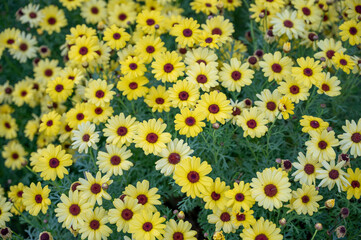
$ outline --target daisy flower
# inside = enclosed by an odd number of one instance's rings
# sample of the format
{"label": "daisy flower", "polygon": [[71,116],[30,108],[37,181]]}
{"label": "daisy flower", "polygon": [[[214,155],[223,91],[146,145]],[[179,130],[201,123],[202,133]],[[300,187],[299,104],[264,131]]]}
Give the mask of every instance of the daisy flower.
{"label": "daisy flower", "polygon": [[229,101],[224,93],[215,91],[211,91],[213,92],[203,94],[198,102],[197,107],[200,111],[206,114],[206,116],[207,120],[211,122],[212,124],[218,121],[223,124],[224,124],[227,119],[230,118],[232,112],[232,108]]}
{"label": "daisy flower", "polygon": [[36,186],[34,183],[30,183],[30,187],[25,187],[23,193],[23,203],[25,206],[30,215],[37,216],[41,210],[43,214],[46,214],[48,207],[51,203],[50,199],[49,198],[50,189],[46,185],[43,189],[40,182],[38,182]]}
{"label": "daisy flower", "polygon": [[161,203],[159,200],[161,195],[157,194],[158,190],[157,188],[150,188],[149,183],[149,181],[145,180],[141,181],[143,182],[137,182],[136,187],[132,185],[128,185],[125,189],[123,193],[124,194],[129,197],[138,201],[138,204],[140,204],[143,206],[142,209],[151,212],[157,211],[155,205],[160,205]]}
{"label": "daisy flower", "polygon": [[291,191],[290,187],[291,185],[287,176],[283,174],[282,170],[267,168],[261,172],[263,173],[257,172],[257,178],[252,178],[252,183],[250,184],[252,188],[251,192],[252,196],[258,204],[260,206],[271,211],[275,208],[277,209],[283,206],[282,202],[286,202],[290,200],[292,195],[291,196]]}
{"label": "daisy flower", "polygon": [[235,216],[232,213],[232,209],[230,208],[229,208],[221,210],[222,209],[215,209],[212,214],[207,216],[208,223],[215,224],[216,231],[220,231],[222,229],[225,233],[229,233],[234,231],[235,230],[235,226],[233,225],[233,221]]}
{"label": "daisy flower", "polygon": [[295,169],[298,169],[291,175],[294,177],[295,181],[299,181],[302,184],[311,185],[316,183],[316,176],[318,175],[317,172],[322,167],[321,163],[319,163],[318,159],[313,158],[312,156],[308,155],[305,156],[302,152],[299,152],[299,156],[297,157],[298,161],[299,162],[293,162],[292,164]]}
{"label": "daisy flower", "polygon": [[246,211],[249,211],[252,206],[254,205],[255,201],[252,197],[251,195],[251,191],[250,184],[242,181],[238,182],[240,183],[235,183],[233,184],[234,188],[227,191],[226,190],[225,196],[228,197],[226,207],[231,207],[233,212],[238,212],[242,209]]}
{"label": "daisy flower", "polygon": [[119,199],[114,199],[113,204],[115,208],[110,209],[108,214],[109,222],[112,224],[116,224],[118,232],[122,231],[126,234],[128,232],[131,221],[133,218],[135,214],[139,213],[142,209],[142,205],[138,204],[138,200],[126,196],[123,200]]}
{"label": "daisy flower", "polygon": [[178,80],[172,87],[168,89],[169,97],[169,99],[174,107],[177,107],[181,109],[186,107],[190,108],[194,107],[200,96],[199,91],[197,84],[191,82],[186,80]]}
{"label": "daisy flower", "polygon": [[151,87],[148,93],[145,97],[144,101],[148,106],[152,108],[152,112],[157,112],[155,111],[162,112],[168,112],[170,111],[171,103],[169,97],[169,93],[165,87],[161,85],[158,85],[157,88],[153,87]]}
{"label": "daisy flower", "polygon": [[88,85],[85,89],[85,91],[84,95],[88,100],[88,102],[97,105],[95,106],[99,106],[104,107],[106,103],[107,105],[113,99],[113,95],[115,95],[115,93],[112,89],[114,85],[112,84],[107,84],[107,80],[96,79],[98,80],[93,80],[89,81]]}
{"label": "daisy flower", "polygon": [[119,49],[123,48],[130,39],[130,35],[122,28],[118,28],[117,26],[113,24],[112,26],[105,29],[103,34],[104,34],[103,40],[107,43],[107,45],[113,49],[119,50]]}
{"label": "daisy flower", "polygon": [[96,145],[99,141],[99,136],[98,132],[95,132],[95,124],[91,124],[88,120],[88,122],[82,123],[78,126],[78,130],[73,130],[73,137],[70,139],[73,141],[72,146],[73,149],[78,149],[78,152],[81,153],[84,151],[88,153],[89,146],[90,147],[94,149],[97,149],[97,145]]}
{"label": "daisy flower", "polygon": [[339,145],[339,142],[337,138],[335,138],[335,132],[333,131],[328,132],[327,130],[324,130],[320,133],[313,131],[309,132],[311,139],[304,144],[307,146],[307,155],[311,156],[314,158],[319,160],[319,162],[334,160],[336,158],[336,154],[333,148]]}
{"label": "daisy flower", "polygon": [[291,201],[292,205],[292,207],[299,215],[302,214],[307,214],[311,216],[313,215],[313,213],[318,211],[319,205],[317,202],[323,199],[323,196],[317,194],[319,193],[313,185],[304,185],[303,183],[302,188],[298,188],[297,190],[292,192],[293,197],[293,201]]}
{"label": "daisy flower", "polygon": [[180,163],[176,167],[174,173],[173,178],[178,185],[182,187],[181,191],[186,194],[192,198],[199,197],[203,197],[202,193],[206,191],[206,189],[212,185],[212,179],[207,176],[212,170],[211,166],[205,161],[201,163],[201,159],[196,157],[192,156],[194,157],[189,157],[185,159]]}
{"label": "daisy flower", "polygon": [[187,108],[182,108],[180,114],[176,114],[174,122],[175,124],[175,130],[178,130],[181,135],[185,135],[188,137],[194,137],[198,136],[199,133],[203,131],[203,129],[206,125],[203,121],[205,117],[203,113],[200,112],[199,108],[196,108],[196,109],[192,111]]}
{"label": "daisy flower", "polygon": [[121,148],[120,148],[114,145],[105,145],[107,152],[103,152],[99,150],[96,164],[99,166],[99,170],[109,175],[113,175],[117,176],[119,175],[123,175],[123,170],[126,171],[130,169],[133,165],[133,163],[127,160],[133,155],[129,149],[128,151],[125,145]]}
{"label": "daisy flower", "polygon": [[107,239],[112,232],[112,230],[106,225],[109,221],[108,220],[107,212],[104,208],[100,207],[95,207],[94,211],[90,211],[90,214],[84,215],[85,218],[83,223],[79,226],[79,233],[81,234],[81,238],[84,239],[86,238],[91,239]]}
{"label": "daisy flower", "polygon": [[176,37],[175,41],[183,47],[187,46],[192,48],[194,44],[197,43],[199,36],[200,32],[199,27],[200,26],[197,22],[197,21],[192,18],[186,18],[181,20],[178,24],[173,27],[170,32],[171,35]]}
{"label": "daisy flower", "polygon": [[2,228],[6,227],[6,222],[8,222],[10,221],[10,217],[14,216],[12,215],[14,214],[10,213],[10,210],[12,206],[12,203],[7,201],[6,202],[6,198],[2,196],[0,196],[0,228]]}
{"label": "daisy flower", "polygon": [[230,91],[235,91],[240,92],[242,87],[246,86],[251,84],[253,79],[254,71],[249,69],[249,65],[248,63],[240,64],[242,63],[235,58],[230,59],[230,64],[224,63],[221,72],[219,73],[220,77],[220,81],[222,82],[222,85]]}
{"label": "daisy flower", "polygon": [[340,85],[341,81],[336,77],[338,76],[331,76],[329,72],[328,71],[326,75],[324,72],[324,77],[317,82],[316,85],[318,88],[317,93],[320,94],[324,94],[331,97],[337,96],[341,94],[341,89]]}
{"label": "daisy flower", "polygon": [[187,76],[186,80],[194,84],[195,84],[204,91],[209,92],[211,88],[220,85],[217,81],[219,77],[218,76],[218,71],[216,67],[212,65],[206,65],[203,63],[199,63],[201,64],[196,64],[190,67],[187,72],[186,71]]}
{"label": "daisy flower", "polygon": [[322,67],[320,63],[320,61],[316,61],[312,58],[308,57],[304,58],[302,57],[297,59],[297,64],[298,62],[299,67],[292,67],[292,76],[296,78],[295,79],[300,81],[304,83],[305,86],[311,88],[312,84],[316,85],[317,82],[324,77],[323,73],[322,72]]}
{"label": "daisy flower", "polygon": [[295,11],[284,10],[281,12],[277,13],[275,17],[271,19],[270,23],[274,26],[272,30],[274,34],[280,37],[284,34],[290,39],[298,39],[298,38],[303,36],[304,34],[305,25],[303,20],[298,18],[297,17],[297,12]]}
{"label": "daisy flower", "polygon": [[85,179],[81,178],[79,179],[80,185],[76,187],[78,188],[76,189],[83,193],[82,197],[88,200],[89,204],[90,202],[93,207],[96,202],[100,205],[102,205],[102,199],[111,200],[111,196],[106,192],[106,188],[114,181],[109,179],[110,177],[109,175],[105,175],[102,177],[100,171],[97,171],[95,179],[90,172],[85,172]]}
{"label": "daisy flower", "polygon": [[258,220],[253,224],[252,224],[250,228],[244,228],[240,236],[243,240],[267,239],[274,240],[282,240],[283,236],[280,234],[281,230],[280,228],[277,228],[276,224],[268,220],[266,220],[262,217]]}
{"label": "daisy flower", "polygon": [[54,210],[59,223],[62,223],[62,227],[64,227],[68,229],[72,228],[77,230],[84,221],[87,215],[91,214],[92,209],[93,205],[87,201],[87,198],[83,197],[82,193],[78,191],[69,191],[68,196],[62,194],[60,198],[61,202],[57,204],[57,208]]}
{"label": "daisy flower", "polygon": [[166,218],[161,217],[159,212],[148,211],[142,210],[142,211],[134,215],[133,219],[129,225],[129,229],[128,232],[133,234],[134,238],[137,239],[144,239],[153,240],[163,238],[160,236],[166,232],[164,230],[166,226],[167,225],[163,224]]}
{"label": "daisy flower", "polygon": [[169,176],[174,173],[175,168],[177,164],[178,164],[193,153],[193,151],[182,139],[180,140],[176,138],[167,144],[167,147],[162,150],[159,154],[161,158],[155,163],[157,165],[155,166],[156,170],[160,170],[162,174],[166,175],[164,176]]}
{"label": "daisy flower", "polygon": [[216,178],[216,180],[212,182],[211,186],[207,187],[203,193],[203,200],[205,203],[204,209],[210,209],[213,211],[219,210],[217,209],[223,210],[227,207],[226,206],[228,200],[225,194],[230,188],[228,185],[227,187],[225,182],[220,180],[220,178]]}
{"label": "daisy flower", "polygon": [[243,211],[237,212],[233,211],[232,214],[234,217],[232,221],[232,222],[235,227],[235,228],[239,228],[241,225],[245,228],[249,228],[251,224],[252,225],[256,223],[256,221],[253,215],[254,213],[253,209],[248,211]]}
{"label": "daisy flower", "polygon": [[245,137],[249,136],[252,138],[256,137],[259,138],[263,136],[268,130],[267,126],[266,125],[268,121],[265,118],[265,114],[259,111],[258,108],[254,107],[252,108],[243,110],[241,115],[237,122],[238,125],[241,126],[244,132],[243,135]]}
{"label": "daisy flower", "polygon": [[340,163],[335,164],[335,160],[331,160],[329,164],[327,161],[322,161],[322,164],[325,169],[316,170],[318,174],[317,174],[316,178],[321,180],[321,181],[318,186],[321,187],[328,187],[329,190],[333,189],[334,186],[337,185],[338,191],[341,192],[342,187],[345,186],[349,186],[350,184],[348,180],[346,178],[350,176],[342,170],[341,169],[345,163],[344,161],[338,162]]}
{"label": "daisy flower", "polygon": [[185,66],[183,62],[181,60],[183,59],[174,51],[170,52],[166,51],[168,52],[160,53],[154,57],[155,58],[151,66],[153,70],[152,71],[152,72],[157,80],[160,80],[165,83],[166,82],[176,82],[178,77],[183,76],[184,74]]}
{"label": "daisy flower", "polygon": [[356,158],[357,156],[361,156],[361,119],[359,119],[357,123],[353,120],[352,121],[346,120],[346,125],[341,127],[345,132],[344,134],[338,135],[338,139],[339,137],[341,139],[340,144],[340,149],[341,149],[343,153],[347,153],[349,149],[351,154],[352,155]]}
{"label": "daisy flower", "polygon": [[361,193],[361,170],[358,168],[354,169],[356,170],[354,172],[350,167],[349,169],[348,167],[347,172],[349,176],[347,179],[347,181],[351,184],[349,185],[344,185],[342,190],[347,192],[347,199],[351,199],[353,197],[357,198],[355,199],[360,199]]}
{"label": "daisy flower", "polygon": [[125,117],[124,113],[120,113],[119,115],[113,116],[109,119],[108,120],[103,129],[104,136],[107,137],[106,141],[107,143],[111,143],[112,145],[116,145],[120,148],[123,145],[129,146],[133,141],[133,139],[135,136],[138,124],[135,117],[129,116]]}
{"label": "daisy flower", "polygon": [[129,101],[134,100],[136,100],[141,97],[144,97],[149,91],[148,87],[144,86],[150,81],[144,76],[142,76],[135,78],[131,77],[128,75],[125,76],[120,78],[120,82],[119,80],[117,84],[117,89],[122,92],[123,96],[126,96]]}
{"label": "daisy flower", "polygon": [[302,127],[302,132],[308,133],[311,131],[315,131],[319,133],[328,128],[329,124],[329,123],[324,121],[320,118],[312,116],[304,115],[303,114],[301,121],[300,119],[300,124],[303,128]]}
{"label": "daisy flower", "polygon": [[283,79],[288,79],[291,74],[291,70],[293,65],[292,59],[286,56],[284,57],[283,58],[281,52],[277,51],[274,54],[270,53],[265,54],[263,57],[263,61],[259,62],[260,67],[261,67],[265,77],[268,77],[268,81],[276,80],[279,84]]}
{"label": "daisy flower", "polygon": [[171,141],[171,134],[163,131],[166,129],[167,125],[160,120],[152,119],[145,121],[145,120],[137,125],[137,133],[134,137],[135,147],[142,148],[146,155],[152,154],[157,155],[162,149],[166,147],[165,144]]}
{"label": "daisy flower", "polygon": [[187,221],[179,220],[178,224],[174,219],[170,219],[166,224],[165,232],[164,235],[164,239],[173,239],[192,240],[196,240],[197,238],[195,237],[197,233],[196,231],[192,230],[191,231],[192,225]]}

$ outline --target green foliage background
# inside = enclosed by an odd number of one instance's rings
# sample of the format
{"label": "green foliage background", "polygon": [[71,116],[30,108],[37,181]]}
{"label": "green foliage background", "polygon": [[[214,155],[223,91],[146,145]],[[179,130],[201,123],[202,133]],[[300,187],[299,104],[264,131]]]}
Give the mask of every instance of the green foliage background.
{"label": "green foliage background", "polygon": [[[360,78],[338,72],[338,76],[342,83],[342,95],[333,98],[318,95],[313,87],[308,101],[296,105],[295,113],[288,121],[278,120],[270,132],[260,139],[243,138],[243,130],[228,123],[215,130],[210,123],[197,138],[186,139],[175,132],[173,120],[176,113],[174,109],[169,113],[152,113],[141,98],[132,103],[122,96],[113,99],[114,115],[123,112],[135,116],[139,120],[162,117],[168,125],[167,129],[172,135],[172,140],[176,137],[185,139],[193,150],[195,155],[211,164],[213,169],[211,176],[214,180],[217,176],[231,186],[236,179],[248,182],[256,176],[256,172],[268,167],[277,166],[275,159],[280,158],[295,161],[299,151],[306,153],[304,144],[309,138],[307,134],[302,133],[299,121],[302,115],[310,115],[319,117],[328,122],[337,134],[341,134],[346,119],[357,121],[361,116],[361,97]],[[204,203],[199,199],[192,200],[186,197],[170,177],[165,177],[154,169],[156,157],[143,154],[142,150],[132,147],[134,166],[122,176],[115,177],[109,191],[113,198],[117,198],[128,184],[133,184],[147,178],[153,187],[157,187],[162,198],[163,205],[157,209],[168,218],[174,218],[173,209],[184,210],[187,220],[191,222],[199,234],[199,239],[203,239],[203,233],[213,234],[214,226],[207,223],[207,216],[212,211],[203,209]],[[312,216],[297,215],[294,211],[286,215],[288,209],[284,208],[270,212],[256,205],[253,207],[256,219],[262,216],[278,224],[279,219],[285,217],[288,223],[281,229],[285,239],[310,239],[314,231],[314,223],[321,222],[325,228],[317,235],[316,239],[335,239],[335,234],[328,236],[325,232],[343,223],[348,230],[347,239],[360,239],[361,227],[361,201],[346,199],[346,192],[338,193],[336,188],[329,192],[326,188],[321,188],[320,193],[324,198],[321,203],[328,199],[335,198],[337,203],[333,209],[324,209]],[[53,182],[42,181],[44,184],[48,184],[52,187],[51,198],[52,204],[46,215],[32,216],[25,212],[20,216],[13,217],[10,226],[17,235],[13,239],[36,239],[40,232],[46,230],[51,232],[55,239],[72,239],[72,235],[58,223],[53,209],[60,200],[59,195],[67,192],[72,182],[83,176],[85,170],[95,173],[94,165],[87,155],[80,155],[76,163],[70,169],[69,179],[67,178]],[[25,0],[8,1],[0,0],[0,31],[10,27],[15,27],[36,36],[40,45],[47,45],[52,51],[50,58],[57,59],[62,64],[59,47],[65,40],[65,35],[69,33],[70,27],[84,23],[79,9],[71,12],[65,10],[56,0],[40,1],[29,1],[44,6],[54,4],[64,9],[68,20],[68,26],[62,29],[61,33],[56,33],[50,36],[46,32],[40,37],[34,29],[29,29],[14,19],[16,10],[30,2]],[[234,38],[242,40],[248,47],[250,56],[255,48],[266,50],[266,46],[261,32],[255,31],[255,42],[249,42],[244,37],[245,33],[251,29],[248,10],[244,4],[234,12],[226,12],[225,16],[233,21],[235,29]],[[1,66],[0,81],[1,85],[8,80],[13,85],[27,76],[32,76],[33,68],[30,60],[25,64],[20,64],[5,51],[0,61]],[[33,181],[41,181],[39,177],[25,169],[14,171],[5,168],[1,157],[0,166],[0,184],[8,190],[9,186],[21,182],[28,184]],[[29,153],[36,151],[36,140],[30,142],[24,135],[23,130],[32,113],[40,115],[40,107],[32,109],[26,106],[21,108],[16,108],[14,115],[19,128],[18,138]],[[268,82],[261,71],[257,71],[252,85],[244,88],[240,94],[234,93],[228,95],[232,100],[248,98],[256,101],[256,94],[267,88],[274,90],[277,84]],[[201,23],[205,22],[206,16],[200,14],[196,15],[189,7],[189,0],[183,1],[178,0],[179,6],[185,10],[184,15],[195,18]],[[313,49],[298,48],[291,51],[292,58],[313,55]],[[350,216],[344,220],[339,218],[339,212],[342,207],[350,207]],[[169,50],[175,49],[174,38],[167,35],[163,37]],[[351,159],[352,168],[361,167],[361,159]],[[120,239],[121,234],[116,232],[116,228],[112,224],[113,233],[109,239]],[[227,240],[239,239],[240,229],[234,234],[227,234]],[[348,54],[360,54],[360,49],[348,48]],[[107,210],[112,207],[111,201],[104,201],[104,206]],[[101,146],[99,151],[104,150],[105,137],[100,140]],[[269,47],[271,53],[276,50],[276,43]],[[293,190],[301,185],[291,181]],[[153,85],[159,84],[147,73]],[[0,139],[1,146],[7,143],[4,139]],[[292,42],[293,48],[297,44]]]}

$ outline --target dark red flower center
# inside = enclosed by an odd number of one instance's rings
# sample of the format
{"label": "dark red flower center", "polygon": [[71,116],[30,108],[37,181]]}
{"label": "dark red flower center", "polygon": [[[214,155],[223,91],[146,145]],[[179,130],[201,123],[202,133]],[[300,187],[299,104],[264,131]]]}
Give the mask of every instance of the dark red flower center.
{"label": "dark red flower center", "polygon": [[146,21],[147,25],[151,26],[155,24],[155,20],[153,19],[147,19]]}
{"label": "dark red flower center", "polygon": [[46,125],[50,127],[51,126],[53,125],[53,121],[52,120],[48,120],[46,124]]}
{"label": "dark red flower center", "polygon": [[100,225],[99,221],[97,220],[92,220],[89,225],[91,229],[95,230],[99,229]]}
{"label": "dark red flower center", "polygon": [[23,190],[22,192],[21,190],[17,192],[17,196],[20,198],[21,198],[23,194]]}
{"label": "dark red flower center", "polygon": [[227,212],[225,212],[221,214],[220,218],[223,222],[227,222],[230,221],[231,217],[229,213]]}
{"label": "dark red flower center", "polygon": [[88,134],[84,134],[82,138],[82,139],[84,142],[88,142],[90,138],[90,135]]}
{"label": "dark red flower center", "polygon": [[266,196],[271,197],[275,196],[277,194],[278,190],[276,186],[272,184],[269,184],[264,187],[264,191],[266,195]]}
{"label": "dark red flower center", "polygon": [[96,94],[95,94],[97,98],[103,98],[105,94],[104,91],[100,90],[96,91]]}
{"label": "dark red flower center", "polygon": [[11,94],[12,93],[12,89],[9,87],[8,86],[5,90],[6,95],[7,94]]}
{"label": "dark red flower center", "polygon": [[313,73],[312,69],[308,68],[305,68],[303,71],[304,75],[308,76],[309,77],[313,75]]}
{"label": "dark red flower center", "polygon": [[326,92],[330,90],[330,86],[326,84],[322,84],[321,89],[322,87],[322,90]]}
{"label": "dark red flower center", "polygon": [[329,173],[329,177],[334,180],[338,178],[339,177],[339,173],[338,170],[332,169]]}
{"label": "dark red flower center", "polygon": [[258,61],[256,57],[254,56],[252,56],[248,58],[248,62],[252,65],[255,65]]}
{"label": "dark red flower center", "polygon": [[40,240],[50,240],[50,236],[49,233],[43,232],[45,233],[41,233],[41,235],[39,237]]}
{"label": "dark red flower center", "polygon": [[300,89],[299,88],[298,86],[294,85],[290,87],[290,92],[293,94],[298,94]]}
{"label": "dark red flower center", "polygon": [[183,31],[183,35],[186,37],[191,37],[193,33],[191,29],[184,29]]}
{"label": "dark red flower center", "polygon": [[350,34],[352,35],[356,35],[358,31],[357,32],[357,28],[353,27],[352,26],[349,30]]}
{"label": "dark red flower center", "polygon": [[200,177],[198,172],[194,171],[190,171],[187,175],[187,179],[192,183],[195,183],[199,181]]}
{"label": "dark red flower center", "polygon": [[304,14],[304,15],[309,16],[311,14],[311,10],[309,8],[305,7],[304,8],[303,6],[302,11]]}
{"label": "dark red flower center", "polygon": [[244,202],[245,196],[244,198],[244,194],[240,193],[237,193],[235,196],[236,201],[242,202],[243,200]]}
{"label": "dark red flower center", "polygon": [[326,53],[327,58],[332,59],[335,53],[336,52],[332,50],[328,50]]}
{"label": "dark red flower center", "polygon": [[60,162],[57,158],[51,158],[49,161],[49,165],[51,168],[55,168],[59,166]]}
{"label": "dark red flower center", "polygon": [[189,117],[185,119],[185,123],[189,126],[193,126],[196,122],[195,118],[193,117]]}
{"label": "dark red flower center", "polygon": [[239,71],[233,71],[231,75],[232,79],[236,81],[240,79],[242,75]]}
{"label": "dark red flower center", "polygon": [[351,182],[351,186],[354,188],[360,188],[360,182],[356,180],[355,180]]}
{"label": "dark red flower center", "polygon": [[164,104],[165,101],[164,98],[156,98],[156,100],[155,100],[157,104],[161,104],[159,105]]}
{"label": "dark red flower center", "polygon": [[35,202],[38,203],[42,203],[43,198],[42,197],[40,194],[37,194],[35,197]]}
{"label": "dark red flower center", "polygon": [[136,63],[131,63],[130,65],[129,63],[129,68],[132,70],[136,70],[138,66],[137,65]]}
{"label": "dark red flower center", "polygon": [[101,192],[101,188],[100,184],[96,183],[94,183],[93,185],[92,183],[91,189],[90,189],[93,194],[97,194]]}
{"label": "dark red flower center", "polygon": [[360,14],[361,14],[361,5],[356,5],[355,7],[355,11]]}
{"label": "dark red flower center", "polygon": [[50,17],[48,20],[48,22],[50,25],[54,25],[56,23],[56,19],[54,17]]}
{"label": "dark red flower center", "polygon": [[140,204],[145,205],[148,201],[148,199],[146,195],[142,194],[141,194],[137,196],[138,202]]}
{"label": "dark red flower center", "polygon": [[114,33],[113,36],[114,39],[116,40],[120,39],[121,35],[118,33]]}
{"label": "dark red flower center", "polygon": [[339,63],[344,66],[347,65],[347,60],[344,59],[340,59]]}
{"label": "dark red flower center", "polygon": [[253,119],[247,121],[247,126],[252,129],[256,128],[257,126],[257,122]]}
{"label": "dark red flower center", "polygon": [[183,233],[179,232],[175,232],[173,235],[173,240],[183,240],[184,238]]}
{"label": "dark red flower center", "polygon": [[203,64],[207,65],[206,61],[202,59],[200,59],[196,61],[198,64],[205,63]]}
{"label": "dark red flower center", "polygon": [[130,221],[128,220],[132,219],[133,215],[133,212],[129,209],[124,209],[121,214],[122,218],[127,221]]}
{"label": "dark red flower center", "polygon": [[157,142],[158,138],[158,135],[154,133],[150,133],[146,136],[146,140],[150,143],[154,143]]}
{"label": "dark red flower center", "polygon": [[293,22],[289,20],[285,20],[283,23],[284,26],[288,28],[292,28],[294,24],[293,23]]}
{"label": "dark red flower center", "polygon": [[276,105],[275,102],[269,101],[271,102],[267,102],[266,107],[268,110],[273,111],[276,109]]}
{"label": "dark red flower center", "polygon": [[243,214],[238,214],[240,213],[236,214],[236,217],[237,221],[244,221],[246,218],[247,217]]}
{"label": "dark red flower center", "polygon": [[5,236],[6,235],[9,233],[9,229],[6,227],[2,229],[1,229],[0,233],[1,231],[1,235]]}
{"label": "dark red flower center", "polygon": [[181,92],[180,92],[178,96],[180,100],[184,101],[188,99],[189,95],[188,92],[184,91],[183,91]]}
{"label": "dark red flower center", "polygon": [[219,112],[219,110],[220,110],[218,105],[216,104],[212,104],[208,107],[208,111],[211,113],[215,114]]}
{"label": "dark red flower center", "polygon": [[222,35],[222,30],[219,28],[214,28],[212,31],[212,35]]}
{"label": "dark red flower center", "polygon": [[318,147],[321,149],[325,149],[328,145],[325,141],[321,141],[318,143]]}
{"label": "dark red flower center", "polygon": [[163,68],[166,73],[168,73],[172,72],[174,68],[172,64],[170,63],[166,63],[168,64],[165,64]]}
{"label": "dark red flower center", "polygon": [[98,115],[102,114],[103,110],[101,107],[96,107],[98,108],[95,108],[94,112]]}
{"label": "dark red flower center", "polygon": [[11,126],[9,122],[5,122],[4,126],[9,129],[11,128]]}
{"label": "dark red flower center", "polygon": [[268,240],[269,238],[264,234],[260,234],[256,236],[255,239],[256,240]]}
{"label": "dark red flower center", "polygon": [[310,125],[311,127],[317,129],[315,128],[319,128],[320,125],[318,121],[314,120],[312,120],[311,122],[310,120]]}
{"label": "dark red flower center", "polygon": [[241,109],[237,107],[234,107],[232,113],[233,116],[236,116],[241,114]]}
{"label": "dark red flower center", "polygon": [[99,9],[97,7],[93,7],[92,6],[91,11],[93,14],[98,14],[99,13]]}
{"label": "dark red flower center", "polygon": [[19,156],[17,153],[13,153],[12,156],[12,158],[16,160],[17,158],[18,160]]}
{"label": "dark red flower center", "polygon": [[205,42],[208,43],[212,43],[213,42],[213,38],[209,37],[205,39]]}
{"label": "dark red flower center", "polygon": [[77,182],[73,184],[72,183],[71,189],[74,193],[77,189],[77,186],[82,185],[78,182]]}
{"label": "dark red flower center", "polygon": [[280,64],[276,63],[274,63],[271,68],[272,68],[272,71],[276,73],[280,73],[282,70],[282,66]]}
{"label": "dark red flower center", "polygon": [[50,69],[46,69],[44,73],[45,73],[45,75],[49,77],[53,75],[53,71]]}
{"label": "dark red flower center", "polygon": [[307,164],[304,166],[304,170],[306,174],[310,175],[314,173],[315,169],[314,165],[310,164]]}
{"label": "dark red flower center", "polygon": [[361,134],[359,133],[353,133],[351,137],[351,140],[356,143],[359,143],[361,140]]}
{"label": "dark red flower center", "polygon": [[145,223],[144,223],[142,227],[144,231],[148,232],[152,230],[153,226],[152,223],[148,222],[147,222]]}
{"label": "dark red flower center", "polygon": [[30,14],[29,12],[29,17],[33,19],[37,17],[37,14],[35,12],[31,12]]}
{"label": "dark red flower center", "polygon": [[146,50],[148,53],[153,53],[155,50],[156,49],[152,46],[148,46],[147,45]]}
{"label": "dark red flower center", "polygon": [[136,82],[132,82],[129,84],[129,88],[134,90],[135,89],[139,88],[138,87],[138,84]]}
{"label": "dark red flower center", "polygon": [[124,21],[127,17],[127,15],[123,13],[119,15],[118,18],[119,20]]}
{"label": "dark red flower center", "polygon": [[119,165],[121,161],[121,158],[119,156],[115,155],[111,157],[110,160],[111,164],[117,166],[115,165]]}
{"label": "dark red flower center", "polygon": [[73,204],[69,207],[69,211],[72,215],[76,216],[80,214],[81,210],[79,206],[80,205],[74,204]]}
{"label": "dark red flower center", "polygon": [[196,79],[198,83],[199,83],[203,84],[207,82],[207,77],[205,75],[201,74],[199,75],[198,75]]}
{"label": "dark red flower center", "polygon": [[26,51],[28,49],[28,45],[24,43],[21,43],[19,47],[21,49],[19,50]]}
{"label": "dark red flower center", "polygon": [[86,55],[88,52],[88,48],[86,47],[82,47],[79,49],[79,53],[82,55]]}
{"label": "dark red flower center", "polygon": [[308,203],[310,200],[308,196],[306,195],[305,195],[301,198],[303,203]]}
{"label": "dark red flower center", "polygon": [[79,121],[84,119],[84,114],[82,113],[78,113],[76,116],[77,120],[79,120]]}
{"label": "dark red flower center", "polygon": [[120,136],[125,136],[126,135],[128,131],[126,127],[121,126],[121,128],[120,126],[117,130],[117,134]]}
{"label": "dark red flower center", "polygon": [[211,194],[211,198],[216,201],[220,199],[221,195],[213,191]]}
{"label": "dark red flower center", "polygon": [[174,164],[174,165],[179,163],[181,159],[181,156],[177,153],[171,153],[168,157],[168,161],[170,164]]}

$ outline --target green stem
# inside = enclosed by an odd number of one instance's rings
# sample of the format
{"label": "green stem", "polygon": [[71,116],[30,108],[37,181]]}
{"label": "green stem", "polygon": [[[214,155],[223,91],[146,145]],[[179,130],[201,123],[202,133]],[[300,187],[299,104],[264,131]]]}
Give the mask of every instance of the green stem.
{"label": "green stem", "polygon": [[246,139],[247,145],[250,150],[252,154],[252,155],[257,162],[258,162],[258,159],[253,149],[251,148],[250,143],[248,137],[244,138]]}
{"label": "green stem", "polygon": [[37,176],[37,172],[36,174],[28,165],[25,166],[26,168],[27,169],[31,172]]}
{"label": "green stem", "polygon": [[318,231],[317,228],[311,239],[311,240],[315,240],[314,239]]}
{"label": "green stem", "polygon": [[94,153],[92,148],[89,149],[91,158],[93,163],[94,163],[95,168],[97,168],[96,162],[95,159]]}

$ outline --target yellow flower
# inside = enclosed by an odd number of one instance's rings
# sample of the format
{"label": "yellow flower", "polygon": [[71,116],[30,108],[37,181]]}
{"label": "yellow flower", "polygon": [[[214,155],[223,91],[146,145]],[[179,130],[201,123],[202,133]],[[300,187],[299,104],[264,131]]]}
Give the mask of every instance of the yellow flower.
{"label": "yellow flower", "polygon": [[43,188],[42,187],[40,182],[38,182],[36,186],[34,183],[31,183],[30,187],[26,187],[24,188],[23,197],[23,203],[26,207],[26,210],[32,215],[36,217],[41,210],[44,215],[48,211],[48,207],[51,203],[50,199],[48,198],[49,196],[50,190],[47,185]]}
{"label": "yellow flower", "polygon": [[155,212],[142,210],[142,211],[134,215],[133,219],[132,220],[129,225],[129,229],[128,232],[133,234],[134,239],[146,239],[150,240],[161,239],[161,234],[163,234],[166,232],[164,230],[166,226],[166,225],[162,223],[166,220],[164,219],[166,218],[160,217],[160,213],[157,211]]}
{"label": "yellow flower", "polygon": [[181,108],[181,113],[176,115],[174,120],[175,126],[175,130],[178,130],[181,135],[185,135],[188,137],[193,137],[198,136],[199,133],[203,131],[203,127],[205,127],[205,123],[203,121],[205,117],[203,113],[197,108],[196,110],[191,111],[187,108],[183,108],[182,110]]}
{"label": "yellow flower", "polygon": [[243,240],[267,239],[274,240],[282,240],[283,236],[280,234],[281,230],[275,226],[277,225],[272,222],[261,217],[258,221],[253,224],[252,224],[250,228],[244,228],[240,236]]}
{"label": "yellow flower", "polygon": [[294,199],[295,200],[291,201],[293,206],[292,207],[297,213],[298,214],[307,214],[311,216],[313,215],[313,213],[318,211],[319,204],[317,202],[323,199],[323,196],[319,195],[318,196],[318,192],[315,187],[315,186],[311,185],[307,185],[303,184],[302,187],[292,192],[292,194]]}
{"label": "yellow flower", "polygon": [[348,176],[347,181],[351,184],[349,185],[343,186],[343,191],[347,191],[347,199],[351,199],[353,197],[357,198],[355,199],[360,199],[361,193],[361,170],[358,168],[354,169],[356,170],[354,172],[350,167],[349,169],[348,167],[347,172],[349,174],[349,178]]}
{"label": "yellow flower", "polygon": [[118,28],[116,25],[112,25],[111,27],[106,28],[103,34],[104,34],[103,40],[107,43],[107,45],[113,49],[119,50],[119,49],[123,48],[130,39],[130,35],[122,28]]}
{"label": "yellow flower", "polygon": [[201,97],[200,101],[198,103],[196,108],[199,108],[199,112],[200,111],[206,114],[207,120],[208,120],[212,123],[214,123],[218,121],[223,124],[225,123],[226,119],[230,118],[232,111],[232,106],[230,105],[230,101],[229,101],[224,93],[215,91],[211,91],[213,92],[203,94]]}
{"label": "yellow flower", "polygon": [[243,110],[241,115],[239,119],[237,121],[237,125],[241,126],[244,132],[243,135],[245,137],[249,136],[252,138],[256,137],[259,138],[263,136],[268,130],[267,126],[266,125],[268,121],[265,118],[265,114],[259,111],[258,108],[254,107],[252,108]]}

